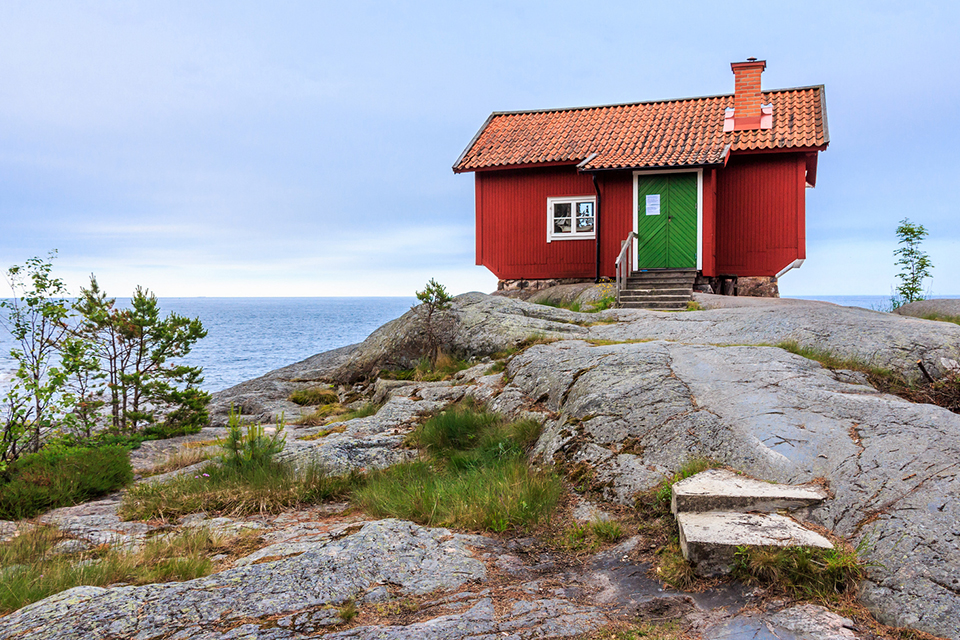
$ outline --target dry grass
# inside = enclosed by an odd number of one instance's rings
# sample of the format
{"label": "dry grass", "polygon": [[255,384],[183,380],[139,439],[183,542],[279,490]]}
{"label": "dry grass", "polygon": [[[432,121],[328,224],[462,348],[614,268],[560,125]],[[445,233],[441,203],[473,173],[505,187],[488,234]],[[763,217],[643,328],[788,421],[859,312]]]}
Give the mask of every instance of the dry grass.
{"label": "dry grass", "polygon": [[195,474],[182,475],[162,483],[144,483],[132,486],[125,495],[120,508],[121,517],[128,520],[139,519],[174,520],[185,515],[202,512],[215,515],[238,516],[257,514],[278,513],[307,504],[315,504],[333,498],[345,498],[363,478],[357,474],[342,476],[330,476],[320,468],[310,467],[299,470],[288,464],[272,462],[267,464],[238,468],[210,465]]}
{"label": "dry grass", "polygon": [[[828,351],[799,345],[796,341],[787,341],[774,345],[787,351],[818,362],[828,370],[844,369],[858,371],[865,374],[870,384],[879,391],[896,395],[912,402],[937,405],[956,413],[960,413],[960,373],[951,373],[936,381],[911,382],[902,375],[892,371],[871,365],[860,360],[839,356]],[[920,370],[923,375],[927,375],[926,370]]]}
{"label": "dry grass", "polygon": [[320,429],[317,433],[297,438],[298,440],[309,441],[319,440],[334,433],[340,433],[345,432],[346,428],[345,424],[340,426],[327,429]]}
{"label": "dry grass", "polygon": [[348,411],[339,403],[332,403],[320,407],[316,410],[308,414],[301,415],[293,424],[308,426],[323,426],[331,419]]}
{"label": "dry grass", "polygon": [[294,403],[303,406],[308,406],[327,405],[339,402],[339,396],[335,391],[329,388],[317,387],[296,390],[290,394],[289,400]]}
{"label": "dry grass", "polygon": [[210,459],[217,452],[211,448],[217,446],[215,441],[211,441],[213,443],[203,448],[195,447],[189,447],[185,444],[166,454],[163,460],[152,467],[148,472],[142,475],[149,476],[158,475],[191,466]]}
{"label": "dry grass", "polygon": [[598,630],[586,636],[584,640],[688,640],[699,637],[699,635],[690,635],[689,631],[677,619],[659,622],[649,622],[623,623],[611,625]]}
{"label": "dry grass", "polygon": [[229,534],[215,533],[203,528],[183,530],[159,535],[134,548],[121,548],[104,545],[80,552],[65,554],[55,552],[55,545],[69,539],[56,527],[38,526],[0,546],[0,563],[5,569],[0,572],[0,614],[9,612],[75,586],[105,586],[118,583],[141,584],[187,580],[207,575],[215,568],[210,556],[226,553],[236,558],[261,546],[259,536],[252,532]]}

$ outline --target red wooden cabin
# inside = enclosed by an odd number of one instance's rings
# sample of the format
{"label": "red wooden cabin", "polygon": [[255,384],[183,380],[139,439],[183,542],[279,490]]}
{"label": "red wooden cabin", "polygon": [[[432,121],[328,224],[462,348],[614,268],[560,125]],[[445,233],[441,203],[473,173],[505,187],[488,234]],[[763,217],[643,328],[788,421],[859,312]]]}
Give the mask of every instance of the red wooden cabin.
{"label": "red wooden cabin", "polygon": [[777,276],[805,259],[805,188],[815,186],[818,153],[829,144],[823,86],[761,91],[760,78],[766,61],[751,60],[732,64],[736,93],[730,95],[580,108],[492,113],[452,168],[456,173],[475,172],[476,200],[476,262],[489,268],[501,281],[613,277],[622,242],[631,235],[634,269],[695,269],[704,276]]}

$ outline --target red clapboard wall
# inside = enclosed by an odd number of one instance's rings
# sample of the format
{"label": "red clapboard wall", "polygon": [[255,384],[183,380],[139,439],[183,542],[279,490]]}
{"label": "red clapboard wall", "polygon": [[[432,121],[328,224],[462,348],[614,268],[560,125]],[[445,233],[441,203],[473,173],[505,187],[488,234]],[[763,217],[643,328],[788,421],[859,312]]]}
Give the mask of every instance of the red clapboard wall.
{"label": "red clapboard wall", "polygon": [[[596,192],[590,175],[577,172],[573,165],[535,169],[479,171],[475,173],[476,187],[476,245],[477,264],[487,266],[499,279],[592,278],[596,275],[596,245],[594,240],[556,240],[547,244],[547,198],[562,196],[594,196]],[[632,206],[632,174],[619,173],[598,178],[601,194],[601,202],[598,214],[601,237],[601,275],[614,276],[614,263],[622,240],[632,228],[630,213]]]}
{"label": "red clapboard wall", "polygon": [[805,257],[805,228],[804,221],[806,166],[806,158],[803,154],[772,153],[752,155],[732,156],[726,167],[718,171],[716,193],[716,272],[720,275],[759,276],[773,276],[796,259]]}

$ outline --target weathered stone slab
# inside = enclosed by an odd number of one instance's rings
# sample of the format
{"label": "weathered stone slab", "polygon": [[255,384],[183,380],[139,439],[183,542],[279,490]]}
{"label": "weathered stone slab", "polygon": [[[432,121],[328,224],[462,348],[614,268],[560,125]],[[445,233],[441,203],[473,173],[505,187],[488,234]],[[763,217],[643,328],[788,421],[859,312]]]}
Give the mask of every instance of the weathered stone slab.
{"label": "weathered stone slab", "polygon": [[779,510],[813,506],[823,501],[828,496],[822,488],[811,485],[798,486],[764,482],[723,469],[715,469],[702,472],[673,485],[671,509],[674,514],[682,512],[729,511],[754,511],[773,512]]}
{"label": "weathered stone slab", "polygon": [[830,549],[834,545],[821,535],[807,529],[790,518],[776,514],[760,514],[725,512],[706,512],[702,513],[680,513],[677,517],[680,534],[680,545],[685,558],[694,565],[695,572],[702,576],[711,576],[729,573],[738,546],[812,547]]}

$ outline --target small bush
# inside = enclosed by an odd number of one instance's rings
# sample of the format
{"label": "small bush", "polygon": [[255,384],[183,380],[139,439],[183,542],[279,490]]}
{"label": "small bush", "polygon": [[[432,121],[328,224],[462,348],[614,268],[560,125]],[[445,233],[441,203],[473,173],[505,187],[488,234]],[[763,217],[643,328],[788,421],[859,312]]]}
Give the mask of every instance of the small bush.
{"label": "small bush", "polygon": [[120,446],[113,445],[94,448],[48,447],[35,454],[24,456],[9,466],[0,481],[0,519],[18,519],[27,518],[57,507],[74,505],[120,489],[132,480],[133,476],[127,448]]}
{"label": "small bush", "polygon": [[221,463],[226,467],[236,468],[255,467],[260,467],[268,465],[273,457],[282,450],[285,444],[284,427],[282,417],[278,419],[274,434],[267,435],[264,428],[261,424],[253,424],[247,425],[246,434],[242,432],[240,412],[235,412],[231,409],[228,420],[228,434],[224,440],[217,439],[217,443],[223,448],[224,453],[220,458]]}
{"label": "small bush", "polygon": [[758,584],[801,598],[818,598],[833,600],[855,591],[859,583],[865,576],[865,566],[858,558],[856,552],[839,548],[825,549],[802,547],[739,547],[736,553],[732,576],[749,584]]}
{"label": "small bush", "polygon": [[339,402],[339,397],[334,390],[317,387],[295,390],[289,397],[289,401],[302,406],[308,406],[327,405]]}
{"label": "small bush", "polygon": [[195,434],[200,432],[202,425],[196,422],[186,423],[172,423],[165,422],[157,424],[152,424],[145,428],[143,432],[146,440],[159,440]]}

